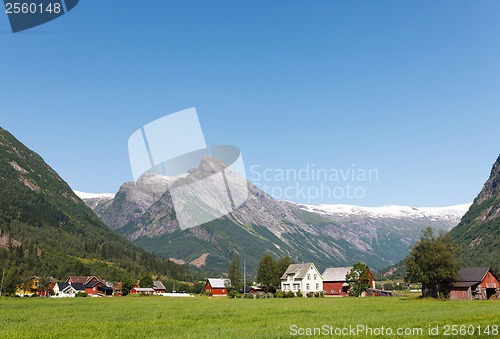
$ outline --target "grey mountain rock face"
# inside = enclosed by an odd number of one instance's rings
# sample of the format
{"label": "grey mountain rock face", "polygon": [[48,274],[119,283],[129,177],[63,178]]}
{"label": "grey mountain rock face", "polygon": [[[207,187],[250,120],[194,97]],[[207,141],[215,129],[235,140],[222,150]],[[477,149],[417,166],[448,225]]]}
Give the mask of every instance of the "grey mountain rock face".
{"label": "grey mountain rock face", "polygon": [[[423,228],[430,226],[440,230],[448,230],[459,223],[462,211],[432,213],[402,206],[403,211],[396,213],[386,208],[389,212],[384,214],[359,207],[352,211],[302,205],[275,199],[252,184],[248,183],[248,198],[242,205],[227,216],[200,226],[184,230],[180,229],[169,188],[173,186],[195,181],[220,171],[225,166],[212,158],[205,158],[197,169],[175,183],[176,178],[167,178],[155,175],[147,175],[136,183],[125,183],[113,199],[99,202],[86,201],[105,223],[140,246],[161,256],[189,262],[203,255],[207,256],[206,268],[224,272],[235,253],[245,256],[250,269],[256,266],[263,253],[268,251],[278,256],[290,255],[296,261],[314,261],[321,270],[327,266],[350,265],[358,261],[364,261],[375,269],[385,267],[404,258],[412,245],[419,237]],[[216,205],[215,201],[208,203]]]}

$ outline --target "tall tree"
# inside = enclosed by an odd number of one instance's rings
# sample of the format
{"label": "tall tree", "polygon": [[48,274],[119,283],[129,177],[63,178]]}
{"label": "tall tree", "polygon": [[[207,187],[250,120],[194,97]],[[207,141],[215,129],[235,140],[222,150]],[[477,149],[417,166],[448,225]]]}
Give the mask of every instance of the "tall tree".
{"label": "tall tree", "polygon": [[259,262],[259,266],[257,272],[257,280],[264,288],[266,292],[271,292],[275,291],[276,287],[275,283],[276,267],[276,263],[273,257],[270,253],[266,253]]}
{"label": "tall tree", "polygon": [[423,235],[413,247],[409,255],[406,260],[406,275],[405,280],[408,282],[418,282],[422,283],[422,296],[439,297],[439,285],[449,283],[455,280],[458,276],[459,264],[457,257],[457,250],[453,245],[449,235],[442,233],[435,238],[432,228],[428,228],[423,231]]}
{"label": "tall tree", "polygon": [[242,287],[242,276],[240,263],[240,259],[239,255],[236,255],[233,259],[230,265],[229,270],[229,274],[228,276],[231,282],[231,289],[234,289],[239,292]]}
{"label": "tall tree", "polygon": [[350,286],[349,295],[358,297],[370,287],[370,284],[369,284],[371,277],[370,278],[369,267],[365,264],[358,261],[353,267],[346,275],[346,280]]}
{"label": "tall tree", "polygon": [[290,264],[294,264],[294,261],[288,256],[284,256],[279,259],[276,263],[276,267],[275,278],[273,282],[273,285],[277,287],[278,286],[280,286],[280,279],[289,266]]}
{"label": "tall tree", "polygon": [[150,274],[149,273],[145,273],[141,276],[140,281],[140,287],[146,288],[150,288],[153,287],[153,280]]}

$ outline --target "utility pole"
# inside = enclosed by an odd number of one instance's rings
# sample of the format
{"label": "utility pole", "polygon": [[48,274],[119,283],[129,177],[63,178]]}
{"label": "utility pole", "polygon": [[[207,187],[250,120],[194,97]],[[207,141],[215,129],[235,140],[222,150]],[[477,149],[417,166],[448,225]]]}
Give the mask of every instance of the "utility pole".
{"label": "utility pole", "polygon": [[2,296],[3,288],[3,283],[4,279],[5,269],[3,269],[2,278],[0,285],[0,297]]}
{"label": "utility pole", "polygon": [[247,293],[246,292],[246,262],[244,258],[244,279],[243,294]]}

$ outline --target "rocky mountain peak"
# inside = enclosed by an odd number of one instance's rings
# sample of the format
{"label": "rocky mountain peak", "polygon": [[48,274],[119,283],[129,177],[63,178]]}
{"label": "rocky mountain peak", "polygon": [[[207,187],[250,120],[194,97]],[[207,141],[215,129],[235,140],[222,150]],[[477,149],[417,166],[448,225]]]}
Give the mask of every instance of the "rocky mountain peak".
{"label": "rocky mountain peak", "polygon": [[500,198],[500,154],[492,168],[489,179],[485,183],[483,187],[476,200],[477,203],[481,203],[489,199],[496,198]]}

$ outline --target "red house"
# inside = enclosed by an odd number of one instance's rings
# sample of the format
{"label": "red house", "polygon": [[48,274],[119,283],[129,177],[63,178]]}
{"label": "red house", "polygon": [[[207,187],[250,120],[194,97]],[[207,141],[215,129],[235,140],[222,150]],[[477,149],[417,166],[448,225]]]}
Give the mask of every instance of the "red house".
{"label": "red house", "polygon": [[132,294],[154,294],[154,289],[152,288],[147,288],[135,287],[130,290],[131,295]]}
{"label": "red house", "polygon": [[[349,283],[346,279],[346,275],[353,267],[332,267],[326,269],[322,275],[323,279],[323,288],[325,296],[349,296]],[[369,284],[371,288],[375,289],[375,279],[371,272],[368,271],[370,278]]]}
{"label": "red house", "polygon": [[474,268],[461,268],[459,272],[459,277],[456,282],[452,283],[448,291],[449,298],[453,300],[468,299],[470,300],[475,299],[489,299],[496,296],[500,298],[500,281],[499,276],[492,271],[490,267],[476,267]]}
{"label": "red house", "polygon": [[166,293],[166,289],[162,282],[160,280],[156,280],[154,281],[153,282],[153,289],[155,294],[162,293]]}
{"label": "red house", "polygon": [[204,289],[206,293],[212,293],[213,296],[227,296],[227,287],[230,283],[229,279],[222,279],[208,278],[205,285]]}
{"label": "red house", "polygon": [[98,295],[99,293],[99,287],[104,287],[105,285],[103,281],[99,277],[95,276],[70,276],[66,281],[66,283],[82,283],[85,287],[85,293],[89,295]]}

